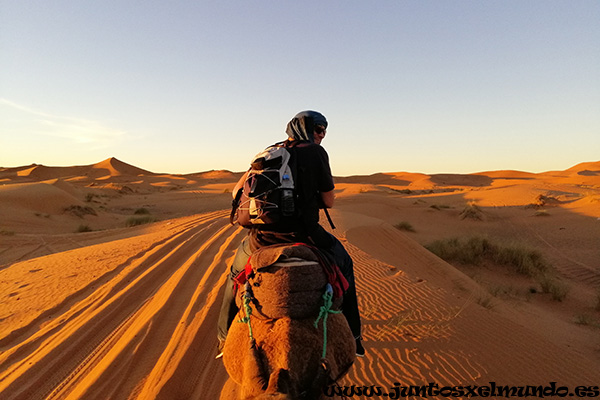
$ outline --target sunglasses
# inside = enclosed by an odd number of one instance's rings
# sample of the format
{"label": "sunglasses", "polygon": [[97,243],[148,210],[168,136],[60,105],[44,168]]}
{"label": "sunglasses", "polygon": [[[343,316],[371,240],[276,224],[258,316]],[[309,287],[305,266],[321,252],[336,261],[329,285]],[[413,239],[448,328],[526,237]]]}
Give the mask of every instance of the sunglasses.
{"label": "sunglasses", "polygon": [[314,131],[318,134],[325,134],[326,132],[326,128],[324,126],[320,125],[316,125]]}

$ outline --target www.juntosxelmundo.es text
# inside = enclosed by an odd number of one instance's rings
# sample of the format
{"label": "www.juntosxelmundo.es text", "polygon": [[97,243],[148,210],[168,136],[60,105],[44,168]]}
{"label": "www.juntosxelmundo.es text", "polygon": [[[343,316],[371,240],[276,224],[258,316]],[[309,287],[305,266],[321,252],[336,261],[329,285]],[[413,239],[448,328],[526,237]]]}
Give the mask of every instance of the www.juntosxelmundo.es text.
{"label": "www.juntosxelmundo.es text", "polygon": [[394,386],[385,388],[377,385],[361,386],[356,385],[346,386],[330,385],[323,390],[325,396],[332,397],[336,396],[349,397],[359,396],[366,397],[381,397],[391,399],[400,399],[410,397],[445,397],[449,398],[468,397],[497,398],[551,398],[562,397],[591,398],[600,397],[600,386],[577,386],[573,388],[558,385],[557,382],[550,382],[546,385],[525,385],[521,386],[501,385],[491,382],[487,385],[442,386],[436,383],[429,383],[425,385],[402,385],[396,382]]}

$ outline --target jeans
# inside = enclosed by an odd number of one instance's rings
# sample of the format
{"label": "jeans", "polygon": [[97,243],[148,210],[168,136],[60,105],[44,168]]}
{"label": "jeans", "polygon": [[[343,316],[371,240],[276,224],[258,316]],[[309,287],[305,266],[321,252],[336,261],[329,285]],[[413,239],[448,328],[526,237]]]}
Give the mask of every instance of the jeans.
{"label": "jeans", "polygon": [[[349,287],[344,295],[342,307],[342,312],[347,320],[351,330],[355,338],[361,338],[361,324],[358,306],[353,267],[353,262],[350,256],[339,240],[330,234],[333,244],[330,248],[324,249],[320,249],[334,258],[335,262],[346,279],[349,283]],[[249,244],[249,238],[247,235],[240,244],[237,250],[227,279],[218,322],[218,339],[224,341],[227,335],[228,330],[238,311],[238,309],[235,303],[233,279],[244,269],[249,258],[252,253]]]}
{"label": "jeans", "polygon": [[234,283],[233,279],[243,270],[252,252],[251,252],[249,244],[249,238],[247,235],[239,245],[237,250],[229,273],[225,285],[225,291],[223,297],[220,313],[218,320],[218,339],[223,342],[227,336],[228,330],[238,311],[238,308],[235,302],[234,291]]}

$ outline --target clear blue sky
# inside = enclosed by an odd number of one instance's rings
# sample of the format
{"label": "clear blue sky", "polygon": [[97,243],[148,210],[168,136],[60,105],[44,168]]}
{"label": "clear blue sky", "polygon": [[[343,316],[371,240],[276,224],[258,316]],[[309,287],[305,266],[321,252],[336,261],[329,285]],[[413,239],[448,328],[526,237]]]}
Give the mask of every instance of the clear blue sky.
{"label": "clear blue sky", "polygon": [[0,166],[11,167],[34,163],[56,166],[91,164],[112,157],[155,172],[186,173],[216,169],[245,170],[252,155],[271,143],[285,139],[285,125],[296,112],[312,108],[326,115],[330,124],[325,142],[335,176],[383,172],[465,173],[503,169],[537,172],[567,168],[580,162],[600,160],[600,2],[596,0],[433,1],[421,0],[341,1],[221,0],[217,1],[39,0],[1,0],[0,5]]}

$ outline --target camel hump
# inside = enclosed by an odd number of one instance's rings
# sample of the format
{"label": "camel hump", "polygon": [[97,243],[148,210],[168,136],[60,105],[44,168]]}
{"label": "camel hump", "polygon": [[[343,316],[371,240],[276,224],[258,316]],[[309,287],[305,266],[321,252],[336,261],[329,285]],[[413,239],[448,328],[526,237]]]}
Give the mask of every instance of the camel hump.
{"label": "camel hump", "polygon": [[[257,313],[252,315],[269,319],[287,318],[300,319],[318,316],[319,310],[323,302],[322,298],[327,286],[328,278],[319,259],[311,249],[300,245],[291,245],[283,246],[276,246],[263,248],[253,253],[251,260],[254,273],[249,279],[254,300],[253,306]],[[238,297],[238,306],[242,300]]]}

